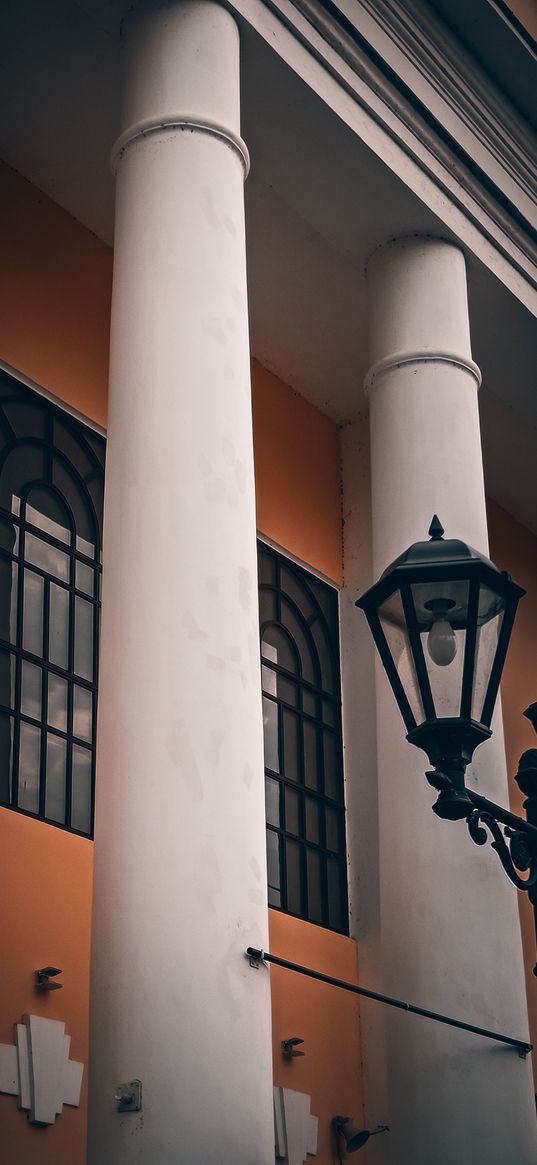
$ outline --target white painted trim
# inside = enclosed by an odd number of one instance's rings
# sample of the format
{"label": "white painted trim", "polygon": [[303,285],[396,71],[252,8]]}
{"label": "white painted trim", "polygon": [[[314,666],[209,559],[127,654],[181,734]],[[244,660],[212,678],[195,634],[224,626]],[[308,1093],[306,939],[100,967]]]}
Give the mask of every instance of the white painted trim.
{"label": "white painted trim", "polygon": [[309,563],[295,555],[286,548],[257,529],[257,539],[281,555],[308,572],[339,593],[342,587]]}
{"label": "white painted trim", "polygon": [[194,132],[210,135],[221,141],[238,154],[243,167],[245,180],[248,175],[250,167],[249,151],[242,137],[213,119],[206,118],[202,121],[194,117],[182,115],[171,115],[165,118],[147,118],[134,123],[119,136],[111,151],[111,165],[114,175],[123,154],[138,140],[156,133]]}
{"label": "white painted trim", "polygon": [[368,395],[373,385],[375,380],[391,369],[411,364],[432,363],[445,363],[468,371],[477,383],[477,387],[481,387],[482,377],[481,372],[477,364],[472,360],[452,352],[444,351],[423,350],[403,351],[388,355],[377,362],[369,370],[364,381],[364,390]]}
{"label": "white painted trim", "polygon": [[106,439],[107,430],[91,418],[84,414],[26,375],[5,361],[0,358],[0,368],[15,379],[49,401],[57,407],[71,416]]}

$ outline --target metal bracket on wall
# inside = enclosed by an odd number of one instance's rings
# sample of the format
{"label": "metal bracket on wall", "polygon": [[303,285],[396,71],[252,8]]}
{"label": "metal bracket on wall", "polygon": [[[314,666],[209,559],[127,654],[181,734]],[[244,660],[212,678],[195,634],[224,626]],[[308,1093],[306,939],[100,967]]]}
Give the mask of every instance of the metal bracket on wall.
{"label": "metal bracket on wall", "polygon": [[130,1112],[136,1112],[142,1110],[142,1083],[138,1078],[118,1085],[114,1098],[117,1103],[117,1109],[119,1113]]}

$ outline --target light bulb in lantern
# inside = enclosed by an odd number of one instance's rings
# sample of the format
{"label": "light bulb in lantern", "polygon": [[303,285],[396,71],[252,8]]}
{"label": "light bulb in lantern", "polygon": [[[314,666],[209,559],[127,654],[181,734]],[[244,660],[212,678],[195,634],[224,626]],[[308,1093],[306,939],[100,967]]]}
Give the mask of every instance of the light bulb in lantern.
{"label": "light bulb in lantern", "polygon": [[434,618],[427,639],[427,648],[431,659],[439,666],[447,666],[454,660],[457,650],[457,643],[454,631],[447,617],[447,613],[454,604],[452,600],[431,600],[424,605],[433,612]]}

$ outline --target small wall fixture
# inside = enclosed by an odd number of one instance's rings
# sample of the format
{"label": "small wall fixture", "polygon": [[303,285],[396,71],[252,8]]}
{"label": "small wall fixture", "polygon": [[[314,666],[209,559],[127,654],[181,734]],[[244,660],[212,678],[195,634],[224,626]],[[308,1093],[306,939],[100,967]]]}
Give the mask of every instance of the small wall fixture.
{"label": "small wall fixture", "polygon": [[281,1041],[283,1058],[290,1059],[306,1056],[304,1051],[297,1050],[297,1046],[303,1044],[304,1042],[303,1038],[299,1037],[291,1037]]}
{"label": "small wall fixture", "polygon": [[340,1137],[344,1139],[346,1153],[352,1153],[357,1151],[363,1147],[370,1137],[389,1130],[389,1126],[379,1126],[374,1130],[359,1129],[354,1123],[351,1117],[335,1116],[332,1120],[332,1125],[335,1133],[339,1156],[341,1162],[341,1156],[339,1153]]}
{"label": "small wall fixture", "polygon": [[48,991],[60,989],[64,986],[62,983],[55,982],[50,980],[63,973],[61,969],[53,966],[46,966],[35,971],[36,983],[36,987],[41,990]]}

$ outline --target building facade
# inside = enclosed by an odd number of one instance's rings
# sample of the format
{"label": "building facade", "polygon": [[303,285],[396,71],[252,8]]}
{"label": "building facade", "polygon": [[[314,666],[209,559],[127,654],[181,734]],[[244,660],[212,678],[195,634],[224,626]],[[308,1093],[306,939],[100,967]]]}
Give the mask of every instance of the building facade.
{"label": "building facade", "polygon": [[537,12],[530,0],[449,4],[443,0],[238,0],[24,1],[2,13],[0,377],[0,655],[0,828],[3,877],[0,1033],[0,1145],[6,1165],[268,1165],[276,1159],[330,1165],[346,1147],[331,1123],[339,1114],[364,1129],[390,1128],[360,1149],[371,1165],[533,1164],[537,1148],[531,1055],[246,955],[247,948],[524,1042],[537,1041],[534,926],[530,903],[510,885],[490,847],[475,848],[464,825],[435,819],[422,756],[412,749],[356,600],[408,545],[424,538],[436,512],[448,536],[466,541],[525,586],[489,741],[476,753],[469,787],[521,813],[522,798],[511,778],[533,735],[521,712],[536,698],[537,576],[535,349],[537,300],[535,87]]}

